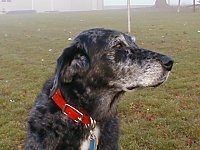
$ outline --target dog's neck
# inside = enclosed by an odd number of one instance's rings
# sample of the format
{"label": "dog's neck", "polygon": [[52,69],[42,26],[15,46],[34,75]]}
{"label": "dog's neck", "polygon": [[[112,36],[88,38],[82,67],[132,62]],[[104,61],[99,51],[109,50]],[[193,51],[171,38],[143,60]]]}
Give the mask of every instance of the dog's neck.
{"label": "dog's neck", "polygon": [[112,116],[117,114],[117,108],[120,96],[125,92],[119,91],[118,91],[115,89],[111,88],[99,87],[99,88],[91,86],[84,84],[80,84],[78,81],[77,83],[69,84],[63,84],[60,88],[64,98],[68,101],[68,103],[72,104],[85,110],[92,118],[96,120],[109,119],[109,117],[113,117]]}

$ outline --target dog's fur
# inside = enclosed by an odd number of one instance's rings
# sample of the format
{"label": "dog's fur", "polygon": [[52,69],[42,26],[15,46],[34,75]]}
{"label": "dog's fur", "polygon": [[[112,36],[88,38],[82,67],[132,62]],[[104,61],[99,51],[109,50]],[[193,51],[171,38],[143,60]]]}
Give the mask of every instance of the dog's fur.
{"label": "dog's fur", "polygon": [[55,104],[51,97],[58,88],[60,89],[64,98],[70,103],[85,110],[92,118],[96,120],[99,131],[99,139],[98,150],[115,150],[119,149],[118,142],[119,127],[118,123],[117,108],[120,96],[127,91],[145,87],[154,87],[160,85],[166,80],[173,65],[173,61],[170,57],[138,47],[130,36],[124,33],[117,31],[105,29],[90,29],[79,34],[70,46],[64,50],[58,60],[55,75],[45,83],[41,93],[37,98],[36,103],[31,112],[28,122],[28,136],[26,142],[25,149],[50,150],[60,150],[64,149],[69,150],[79,150],[84,140],[88,138],[89,132],[82,123],[76,123],[61,112],[61,109]]}

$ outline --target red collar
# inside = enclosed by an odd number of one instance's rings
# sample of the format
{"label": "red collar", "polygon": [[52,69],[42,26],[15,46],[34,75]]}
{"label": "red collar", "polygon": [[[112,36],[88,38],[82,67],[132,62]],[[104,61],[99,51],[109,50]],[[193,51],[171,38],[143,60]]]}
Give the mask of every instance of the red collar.
{"label": "red collar", "polygon": [[86,125],[91,125],[93,122],[93,120],[87,113],[80,109],[74,107],[67,103],[64,99],[61,93],[60,89],[58,89],[54,94],[52,97],[53,101],[59,106],[63,113],[64,114],[74,121],[76,122],[80,122]]}

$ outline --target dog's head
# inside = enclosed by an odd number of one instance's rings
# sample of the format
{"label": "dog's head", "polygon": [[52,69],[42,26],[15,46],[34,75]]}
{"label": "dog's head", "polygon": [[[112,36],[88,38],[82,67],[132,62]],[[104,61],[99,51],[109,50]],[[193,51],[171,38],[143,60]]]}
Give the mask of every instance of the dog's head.
{"label": "dog's head", "polygon": [[172,69],[173,61],[170,57],[148,50],[138,47],[135,43],[132,37],[124,33],[112,30],[102,29],[91,29],[86,31],[85,31],[76,37],[71,46],[65,49],[62,54],[59,58],[57,62],[56,75],[55,74],[54,85],[51,94],[52,95],[59,86],[59,84],[67,84],[79,81],[92,87],[103,87],[107,89],[111,88],[120,91],[127,91],[142,87],[154,87],[159,85],[163,83],[168,77],[169,73]]}

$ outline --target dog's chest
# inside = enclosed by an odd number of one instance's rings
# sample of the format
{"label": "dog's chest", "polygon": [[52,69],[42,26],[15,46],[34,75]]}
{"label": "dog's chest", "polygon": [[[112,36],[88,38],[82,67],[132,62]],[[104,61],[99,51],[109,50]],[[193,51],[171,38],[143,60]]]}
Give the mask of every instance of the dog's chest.
{"label": "dog's chest", "polygon": [[[88,138],[83,140],[81,143],[80,150],[89,150],[90,144],[91,140],[90,142],[90,137],[88,137]],[[100,135],[100,130],[98,126],[96,126],[93,131],[95,140],[95,143],[98,144],[98,142]]]}

